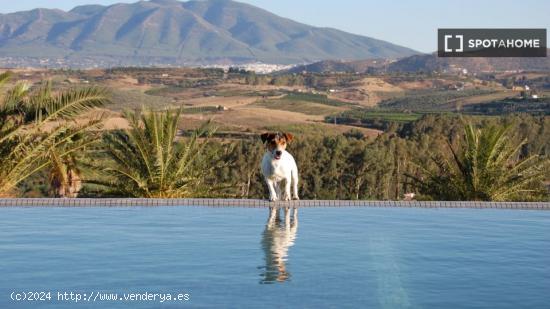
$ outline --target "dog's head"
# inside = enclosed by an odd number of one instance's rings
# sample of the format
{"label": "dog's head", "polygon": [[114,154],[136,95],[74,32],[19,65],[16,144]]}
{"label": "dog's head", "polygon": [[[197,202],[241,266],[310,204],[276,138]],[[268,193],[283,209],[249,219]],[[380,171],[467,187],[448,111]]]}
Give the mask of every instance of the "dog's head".
{"label": "dog's head", "polygon": [[272,157],[277,160],[281,158],[283,151],[285,151],[287,144],[293,140],[294,136],[289,133],[282,133],[276,132],[278,133],[265,133],[261,135],[261,139],[264,145],[266,145],[267,151],[271,153]]}

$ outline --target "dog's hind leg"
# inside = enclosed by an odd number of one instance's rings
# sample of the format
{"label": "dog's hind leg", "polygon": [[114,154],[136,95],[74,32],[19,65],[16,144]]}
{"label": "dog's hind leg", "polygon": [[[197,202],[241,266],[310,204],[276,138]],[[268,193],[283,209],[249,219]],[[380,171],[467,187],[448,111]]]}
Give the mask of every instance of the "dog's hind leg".
{"label": "dog's hind leg", "polygon": [[284,188],[284,192],[282,196],[282,200],[285,201],[290,201],[291,199],[291,181],[290,179],[286,179],[285,181]]}
{"label": "dog's hind leg", "polygon": [[284,213],[285,219],[285,226],[286,230],[290,231],[290,209],[289,207],[285,207]]}
{"label": "dog's hind leg", "polygon": [[[298,189],[298,180],[299,180],[297,167],[295,167],[291,172],[292,181],[293,191],[293,199],[295,200],[299,200]],[[290,192],[290,187],[289,190]]]}
{"label": "dog's hind leg", "polygon": [[292,229],[295,235],[298,227],[298,217],[297,208],[295,206],[292,220],[291,231]]}

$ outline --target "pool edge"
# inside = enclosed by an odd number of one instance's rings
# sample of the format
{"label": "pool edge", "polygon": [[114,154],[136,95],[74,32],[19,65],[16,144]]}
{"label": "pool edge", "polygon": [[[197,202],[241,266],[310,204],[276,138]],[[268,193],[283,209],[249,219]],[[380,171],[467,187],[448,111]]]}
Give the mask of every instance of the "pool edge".
{"label": "pool edge", "polygon": [[252,199],[214,199],[210,198],[168,199],[120,198],[107,198],[103,199],[89,198],[67,199],[45,198],[5,198],[0,200],[0,207],[127,207],[138,206],[145,207],[168,206],[197,206],[220,207],[241,207],[258,208],[281,207],[296,207],[300,208],[315,207],[379,207],[416,208],[462,208],[485,209],[512,209],[535,210],[550,210],[550,202],[490,202],[468,201],[384,201],[362,200],[304,200],[284,202],[270,202],[266,200]]}

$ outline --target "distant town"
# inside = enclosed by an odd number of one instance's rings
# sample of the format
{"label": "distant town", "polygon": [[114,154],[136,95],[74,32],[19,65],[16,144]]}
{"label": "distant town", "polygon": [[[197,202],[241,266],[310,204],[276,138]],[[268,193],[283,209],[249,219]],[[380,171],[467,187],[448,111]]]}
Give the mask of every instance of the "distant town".
{"label": "distant town", "polygon": [[162,61],[162,59],[152,60],[145,60],[141,63],[136,63],[128,64],[122,59],[113,59],[83,58],[74,59],[60,58],[44,58],[22,57],[0,57],[0,67],[5,68],[31,68],[54,69],[93,69],[131,66],[132,67],[187,67],[210,68],[220,68],[227,71],[230,67],[241,69],[247,71],[254,72],[258,74],[268,74],[277,71],[288,70],[296,65],[291,65],[273,64],[258,62],[233,64],[233,63],[204,63],[188,62],[176,63],[168,61]]}

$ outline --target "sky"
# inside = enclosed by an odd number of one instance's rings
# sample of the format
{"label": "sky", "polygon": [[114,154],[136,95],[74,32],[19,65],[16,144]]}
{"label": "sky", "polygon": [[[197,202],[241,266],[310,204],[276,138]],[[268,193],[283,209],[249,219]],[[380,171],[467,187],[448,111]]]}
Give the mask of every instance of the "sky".
{"label": "sky", "polygon": [[[395,43],[423,52],[434,52],[437,48],[437,28],[550,28],[550,1],[544,0],[454,0],[391,0],[337,0],[239,0],[259,7],[281,16],[314,26],[330,27]],[[69,10],[76,6],[86,4],[100,4],[107,5],[124,2],[130,3],[138,0],[1,0],[0,13],[7,13],[38,8],[55,8]]]}

